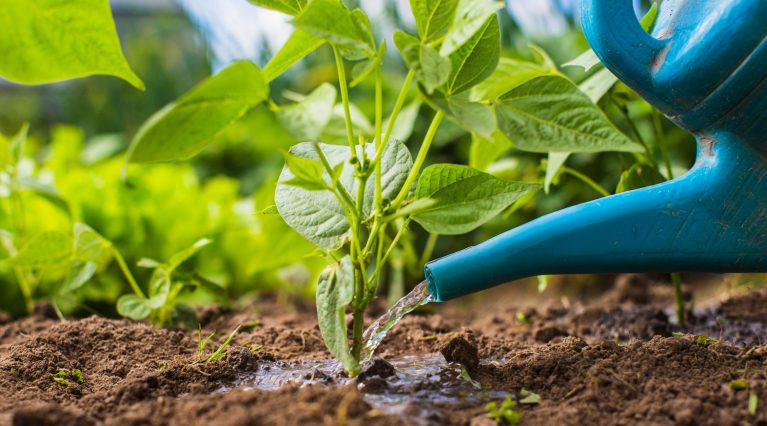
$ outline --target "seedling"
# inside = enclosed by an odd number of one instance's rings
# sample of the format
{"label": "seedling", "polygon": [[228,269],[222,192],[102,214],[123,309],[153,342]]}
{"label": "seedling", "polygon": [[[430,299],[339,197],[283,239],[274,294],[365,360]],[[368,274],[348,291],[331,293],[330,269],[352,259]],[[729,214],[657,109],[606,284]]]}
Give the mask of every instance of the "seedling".
{"label": "seedling", "polygon": [[[238,326],[231,332],[221,345],[206,358],[204,354],[206,348],[216,333],[214,332],[203,338],[202,328],[198,328],[198,348],[197,352],[199,361],[208,364],[219,360],[225,356],[225,352],[228,347],[235,336],[240,331],[240,327]],[[255,350],[261,349],[259,348]]]}
{"label": "seedling", "polygon": [[523,388],[520,393],[523,398],[519,401],[521,405],[522,404],[541,404],[542,398],[538,394],[529,391]]}
{"label": "seedling", "polygon": [[[339,0],[250,1],[292,16],[297,29],[262,70],[249,61],[236,62],[151,117],[134,137],[128,155],[129,162],[178,161],[196,155],[230,124],[258,105],[266,104],[286,130],[302,142],[287,150],[272,206],[261,206],[261,214],[279,214],[284,221],[314,245],[329,264],[319,277],[316,294],[319,327],[327,347],[353,377],[360,371],[364,311],[376,294],[383,276],[400,274],[405,259],[420,260],[412,246],[411,223],[416,222],[430,234],[423,254],[428,258],[438,236],[468,233],[505,211],[513,211],[541,186],[537,183],[515,182],[487,173],[488,167],[514,144],[517,149],[550,154],[545,183],[548,187],[571,153],[617,151],[646,154],[653,162],[638,157],[638,161],[655,171],[652,152],[641,139],[633,140],[618,130],[596,104],[618,80],[602,72],[598,91],[577,86],[560,72],[544,51],[532,45],[532,62],[500,57],[500,27],[496,13],[504,3],[487,0],[458,0],[446,2],[410,1],[418,35],[396,30],[392,37],[408,72],[386,118],[383,89],[387,44],[374,33],[367,15],[360,9],[350,10]],[[288,96],[297,102],[280,105],[269,99],[269,82],[319,47],[327,45],[336,63],[337,86],[325,82],[305,96]],[[427,164],[427,157],[445,118],[472,137],[470,166],[451,164]],[[422,104],[430,108],[430,123],[413,156],[404,142],[410,138]],[[365,83],[373,87],[369,102],[373,110],[370,122],[351,100],[350,89]],[[621,189],[646,183],[641,177],[655,174],[632,171],[622,181]],[[566,168],[596,189],[600,185]],[[352,333],[347,333],[346,313],[351,313]],[[413,90],[418,98],[410,101]]]}
{"label": "seedling", "polygon": [[488,412],[487,417],[493,420],[495,420],[498,425],[516,425],[522,420],[522,413],[513,409],[518,405],[510,396],[506,396],[505,400],[501,403],[500,407],[494,402],[488,403],[485,407],[485,411]]}
{"label": "seedling", "polygon": [[735,379],[737,380],[733,380],[729,383],[729,387],[733,390],[743,390],[748,388],[748,383],[746,380],[742,379]]}
{"label": "seedling", "polygon": [[62,385],[66,385],[67,386],[72,384],[71,380],[72,381],[77,384],[84,384],[84,377],[80,369],[76,369],[74,370],[60,369],[57,373],[51,376],[53,381]]}
{"label": "seedling", "polygon": [[748,406],[748,410],[751,415],[756,416],[758,412],[759,399],[757,394],[753,392],[749,395]]}

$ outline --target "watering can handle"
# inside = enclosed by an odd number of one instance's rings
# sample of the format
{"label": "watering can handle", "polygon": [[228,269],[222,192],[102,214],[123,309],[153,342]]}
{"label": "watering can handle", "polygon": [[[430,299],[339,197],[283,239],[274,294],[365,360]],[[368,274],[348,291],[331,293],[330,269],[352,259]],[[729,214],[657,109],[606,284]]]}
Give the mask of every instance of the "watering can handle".
{"label": "watering can handle", "polygon": [[665,105],[663,91],[655,90],[652,74],[662,56],[666,42],[653,37],[642,28],[635,14],[631,0],[580,0],[580,13],[583,30],[592,48],[604,64],[621,80],[657,106]]}

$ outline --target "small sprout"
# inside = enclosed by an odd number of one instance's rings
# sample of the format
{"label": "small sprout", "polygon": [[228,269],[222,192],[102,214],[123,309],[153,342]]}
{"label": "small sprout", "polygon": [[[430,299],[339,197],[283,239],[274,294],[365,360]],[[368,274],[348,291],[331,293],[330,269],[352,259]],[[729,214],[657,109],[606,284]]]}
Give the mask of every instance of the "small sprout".
{"label": "small sprout", "polygon": [[729,383],[729,387],[733,390],[740,390],[747,389],[748,387],[748,383],[746,380],[742,379],[736,379],[738,380],[733,380]]}
{"label": "small sprout", "polygon": [[481,384],[470,377],[469,373],[462,365],[461,370],[460,377],[469,384],[476,389],[481,389]]}
{"label": "small sprout", "polygon": [[757,414],[758,409],[759,401],[757,394],[752,392],[749,397],[748,404],[748,410],[750,414],[756,416]]}
{"label": "small sprout", "polygon": [[525,389],[521,389],[520,395],[524,398],[520,400],[520,404],[541,404],[542,399],[539,395],[533,392],[528,391]]}
{"label": "small sprout", "polygon": [[244,324],[241,328],[242,331],[250,331],[255,328],[261,326],[261,321],[259,320],[254,320]]}
{"label": "small sprout", "polygon": [[240,327],[234,329],[223,343],[217,348],[215,352],[210,355],[205,361],[206,364],[217,361],[224,357],[226,348],[229,346],[234,337],[239,331]]}
{"label": "small sprout", "polygon": [[56,374],[51,376],[53,381],[62,385],[68,386],[72,384],[71,380],[78,384],[84,384],[84,377],[80,369],[76,369],[71,371],[66,369],[60,369]]}
{"label": "small sprout", "polygon": [[694,336],[694,342],[698,345],[703,347],[707,347],[714,344],[718,343],[718,340],[710,337],[705,334],[698,334]]}
{"label": "small sprout", "polygon": [[202,361],[204,357],[204,351],[207,346],[212,338],[217,334],[214,332],[203,338],[203,334],[201,326],[198,326],[198,345],[197,352],[199,361]]}
{"label": "small sprout", "polygon": [[686,334],[682,332],[673,332],[672,335],[674,337],[684,337]]}
{"label": "small sprout", "polygon": [[523,414],[513,409],[516,407],[516,402],[512,400],[508,395],[499,408],[495,402],[491,402],[485,406],[485,411],[488,412],[487,417],[496,421],[497,424],[502,425],[502,424],[509,425],[516,425],[522,420],[522,415]]}
{"label": "small sprout", "polygon": [[524,312],[520,311],[516,313],[516,319],[517,323],[524,325],[530,325],[530,319]]}
{"label": "small sprout", "polygon": [[248,349],[250,353],[254,353],[259,351],[265,346],[258,344],[257,345],[253,345],[247,346],[247,350]]}
{"label": "small sprout", "polygon": [[159,371],[162,372],[167,371],[169,368],[169,364],[167,363],[163,363],[160,367]]}

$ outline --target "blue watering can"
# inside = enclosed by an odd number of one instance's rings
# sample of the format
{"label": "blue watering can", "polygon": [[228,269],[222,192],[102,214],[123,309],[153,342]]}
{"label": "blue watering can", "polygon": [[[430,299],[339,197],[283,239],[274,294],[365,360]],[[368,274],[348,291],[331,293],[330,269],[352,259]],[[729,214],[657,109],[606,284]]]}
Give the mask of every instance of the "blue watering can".
{"label": "blue watering can", "polygon": [[581,0],[581,22],[588,41],[603,63],[618,77],[677,124],[695,135],[697,142],[697,160],[690,173],[669,182],[592,201],[541,217],[478,245],[428,263],[424,268],[430,291],[437,301],[444,301],[524,277],[553,274],[641,272],[767,272],[767,0],[664,0],[652,34],[644,32],[634,13],[631,0]]}

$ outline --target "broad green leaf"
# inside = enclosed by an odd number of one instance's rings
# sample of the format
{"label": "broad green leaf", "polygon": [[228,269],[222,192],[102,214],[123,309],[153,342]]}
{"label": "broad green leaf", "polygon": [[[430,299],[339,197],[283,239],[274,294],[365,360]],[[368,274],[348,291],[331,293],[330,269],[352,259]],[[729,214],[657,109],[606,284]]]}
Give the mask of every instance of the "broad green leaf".
{"label": "broad green leaf", "polygon": [[296,28],[284,45],[269,61],[265,66],[263,70],[263,76],[266,81],[272,81],[301,59],[309,54],[321,46],[325,43],[325,39],[301,28]]}
{"label": "broad green leaf", "polygon": [[0,20],[0,75],[11,81],[26,84],[41,84],[94,75],[109,75],[121,78],[140,90],[144,90],[144,84],[130,67],[123,55],[108,0],[4,0]]}
{"label": "broad green leaf", "polygon": [[91,262],[98,266],[103,266],[110,261],[113,255],[113,247],[111,243],[94,230],[87,225],[82,223],[76,223],[74,226],[74,259],[84,262]]}
{"label": "broad green leaf", "polygon": [[398,30],[394,35],[394,41],[408,67],[414,71],[416,78],[424,87],[429,95],[433,93],[435,89],[445,84],[450,76],[452,68],[452,64],[450,60],[441,56],[433,48],[422,45],[418,39],[408,34]]}
{"label": "broad green leaf", "polygon": [[27,244],[22,247],[12,260],[14,266],[33,268],[60,265],[69,262],[73,253],[73,241],[71,236],[65,233],[56,231],[46,231],[34,236]]}
{"label": "broad green leaf", "polygon": [[483,28],[490,17],[494,15],[496,11],[504,7],[504,3],[486,0],[458,0],[458,4],[455,12],[453,21],[440,49],[441,56],[448,56],[460,48],[479,31]]}
{"label": "broad green leaf", "polygon": [[445,98],[440,97],[436,95],[426,100],[435,108],[442,111],[455,121],[460,126],[466,130],[481,135],[489,139],[497,127],[496,117],[491,106],[482,103],[469,101],[467,96],[461,95],[453,96]]}
{"label": "broad green leaf", "polygon": [[654,167],[647,165],[637,163],[622,173],[621,178],[616,189],[616,193],[619,193],[633,190],[661,183],[666,181],[665,177],[658,172]]}
{"label": "broad green leaf", "polygon": [[319,160],[303,158],[286,152],[285,158],[287,168],[293,173],[294,177],[289,180],[284,182],[284,184],[297,187],[311,191],[318,191],[331,189],[331,185],[325,182],[323,178],[323,166]]}
{"label": "broad green leaf", "polygon": [[449,56],[452,63],[452,70],[445,89],[448,94],[456,94],[475,86],[493,73],[498,63],[500,54],[500,29],[497,17],[493,16],[485,22],[484,26],[472,37]]}
{"label": "broad green leaf", "polygon": [[298,103],[281,107],[276,114],[278,120],[286,130],[298,140],[303,141],[317,140],[331,119],[334,105],[335,105],[337,93],[335,87],[328,83],[323,83],[311,93],[302,101]]}
{"label": "broad green leaf", "polygon": [[[409,139],[413,132],[421,105],[421,100],[416,99],[402,109],[396,119],[396,122],[393,128],[391,137],[401,141],[405,141]],[[383,128],[387,128],[391,117],[389,117],[384,121]]]}
{"label": "broad green leaf", "polygon": [[546,172],[544,180],[544,190],[548,195],[552,181],[571,154],[572,153],[566,152],[549,152],[548,157]]}
{"label": "broad green leaf", "polygon": [[293,16],[299,14],[306,5],[307,0],[247,0],[252,4],[284,13]]}
{"label": "broad green leaf", "polygon": [[445,34],[448,30],[453,20],[458,2],[458,0],[410,0],[411,9],[415,19],[419,35],[424,42],[431,42]]}
{"label": "broad green leaf", "polygon": [[251,109],[265,100],[269,93],[269,88],[257,66],[250,61],[236,62],[202,83],[173,103],[168,105],[147,120],[133,139],[128,154],[128,160],[133,163],[162,162],[188,159],[198,153],[214,140],[216,136]]}
{"label": "broad green leaf", "polygon": [[78,289],[88,282],[95,274],[98,267],[96,263],[87,261],[85,262],[78,260],[74,260],[71,265],[65,284],[59,294],[65,295]]}
{"label": "broad green leaf", "polygon": [[[304,238],[321,247],[330,250],[337,248],[343,241],[349,230],[349,225],[342,207],[330,191],[312,191],[286,184],[296,176],[286,165],[282,171],[275,195],[275,203],[280,214],[287,224],[300,233]],[[382,156],[382,188],[384,197],[394,198],[402,187],[412,166],[412,160],[406,147],[399,141],[392,139],[387,145]],[[338,181],[353,198],[357,194],[354,167],[348,163],[350,151],[348,146],[318,144],[331,166],[335,171],[341,166]],[[320,160],[312,143],[302,143],[292,147],[289,151],[291,155],[311,160]],[[370,178],[365,189],[364,211],[369,212],[372,208],[374,200],[375,180]],[[365,144],[367,158],[373,158],[375,154],[375,145]],[[332,177],[325,171],[322,177],[328,185],[332,182]],[[362,153],[361,148],[357,149],[358,156]]]}
{"label": "broad green leaf", "polygon": [[487,172],[489,167],[499,158],[514,146],[509,139],[499,131],[495,130],[489,139],[475,133],[472,134],[472,141],[470,149],[469,166],[482,171]]}
{"label": "broad green leaf", "polygon": [[601,64],[600,60],[592,49],[589,49],[570,61],[563,64],[562,63],[562,67],[579,67],[583,68],[584,72],[589,72],[595,67]]}
{"label": "broad green leaf", "polygon": [[596,105],[569,80],[558,76],[546,76],[536,78],[512,90],[500,98],[495,104],[499,127],[514,143],[517,148],[533,152],[595,152],[610,151],[641,152],[642,147],[619,131]]}
{"label": "broad green leaf", "polygon": [[147,318],[151,311],[148,300],[135,295],[122,295],[117,302],[117,311],[121,316],[133,319],[134,320],[141,320]]}
{"label": "broad green leaf", "polygon": [[363,29],[364,25],[358,13],[355,17],[339,0],[312,0],[295,19],[294,23],[299,27],[340,46],[363,51],[371,58],[374,54],[374,47],[371,43],[371,37]]}
{"label": "broad green leaf", "polygon": [[494,71],[488,78],[472,88],[471,92],[470,99],[474,101],[493,100],[524,83],[534,78],[547,75],[557,75],[558,71],[554,68],[533,62],[519,60],[511,58],[502,57]]}
{"label": "broad green leaf", "polygon": [[171,256],[167,263],[166,269],[168,274],[170,274],[174,272],[176,268],[193,256],[201,250],[212,243],[211,239],[203,238],[194,243],[193,245],[176,253]]}
{"label": "broad green leaf", "polygon": [[538,189],[540,185],[529,183],[508,181],[466,166],[447,164],[439,164],[426,167],[419,179],[416,191],[416,198],[429,198],[436,201],[433,206],[412,217],[429,232],[441,234],[460,234],[469,232],[483,224],[504,210],[522,196],[530,191]]}
{"label": "broad green leaf", "polygon": [[316,292],[316,301],[319,326],[325,344],[334,357],[341,361],[347,371],[353,376],[359,372],[358,362],[350,355],[345,314],[345,309],[352,301],[354,294],[354,271],[350,257],[346,256],[340,262],[330,265],[323,270],[318,280]]}
{"label": "broad green leaf", "polygon": [[579,89],[590,98],[592,102],[596,103],[618,82],[618,78],[611,73],[607,68],[603,68],[579,84]]}

